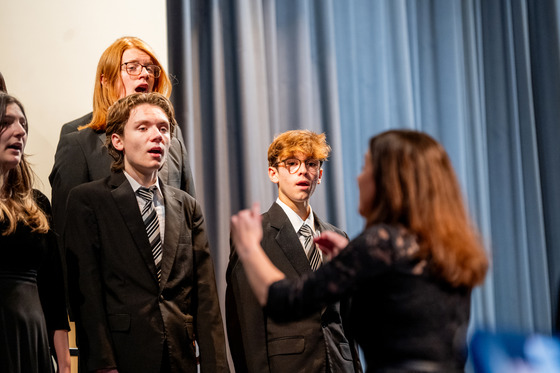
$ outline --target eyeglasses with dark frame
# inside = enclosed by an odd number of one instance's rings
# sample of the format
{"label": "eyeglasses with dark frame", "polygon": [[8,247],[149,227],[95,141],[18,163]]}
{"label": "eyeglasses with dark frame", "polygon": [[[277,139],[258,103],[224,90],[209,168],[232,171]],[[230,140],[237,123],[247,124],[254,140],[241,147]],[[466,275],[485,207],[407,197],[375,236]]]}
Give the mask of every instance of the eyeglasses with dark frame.
{"label": "eyeglasses with dark frame", "polygon": [[287,170],[291,174],[295,174],[301,168],[301,164],[305,163],[305,166],[308,172],[312,174],[316,174],[321,167],[322,161],[315,159],[308,159],[304,161],[296,158],[289,158],[276,163],[275,166],[283,165]]}
{"label": "eyeglasses with dark frame", "polygon": [[149,65],[143,65],[137,62],[127,62],[121,64],[121,67],[124,66],[128,74],[132,76],[137,76],[141,74],[143,68],[145,68],[149,75],[155,78],[159,78],[161,73],[161,69],[159,66],[151,64]]}

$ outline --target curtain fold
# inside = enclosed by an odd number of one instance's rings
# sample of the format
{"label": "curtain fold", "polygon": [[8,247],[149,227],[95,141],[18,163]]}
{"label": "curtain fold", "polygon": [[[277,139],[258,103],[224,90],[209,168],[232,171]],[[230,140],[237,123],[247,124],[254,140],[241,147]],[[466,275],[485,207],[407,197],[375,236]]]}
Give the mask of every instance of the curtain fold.
{"label": "curtain fold", "polygon": [[548,258],[544,230],[543,204],[536,132],[537,127],[546,127],[552,123],[535,122],[533,92],[540,88],[533,80],[534,74],[540,74],[531,66],[530,39],[531,27],[539,27],[538,24],[529,25],[527,2],[523,1],[503,2],[482,2],[483,26],[483,34],[485,77],[486,120],[487,124],[490,206],[492,231],[494,290],[497,321],[501,327],[531,331],[551,332],[550,287],[547,264]]}
{"label": "curtain fold", "polygon": [[[560,138],[560,126],[557,121],[560,116],[560,106],[557,101],[560,96],[560,52],[558,47],[560,43],[558,31],[559,10],[558,1],[547,0],[540,2],[535,1],[528,4],[528,17],[532,32],[529,35],[529,46],[533,71],[532,75],[533,85],[538,88],[533,91],[534,112],[536,125],[536,143],[541,181],[541,186],[544,227],[544,232],[548,257],[548,268],[553,321],[560,321],[557,317],[560,279],[560,228],[560,194],[557,189],[560,184],[560,154],[557,143]],[[556,324],[556,330],[560,330],[560,325]]]}
{"label": "curtain fold", "polygon": [[468,205],[492,256],[492,268],[483,287],[474,291],[473,327],[551,333],[556,310],[560,267],[560,197],[558,193],[560,154],[555,143],[559,140],[560,94],[558,3],[551,0],[345,0],[211,0],[172,1],[168,0],[170,69],[177,82],[172,98],[192,157],[198,198],[203,206],[216,265],[220,292],[225,289],[224,275],[229,253],[229,219],[232,214],[258,200],[263,211],[276,199],[276,189],[267,176],[266,148],[276,134],[290,129],[305,128],[326,133],[334,152],[325,166],[325,177],[311,201],[315,211],[353,236],[361,230],[364,222],[357,214],[358,194],[355,178],[359,174],[368,138],[389,128],[414,128],[428,132],[442,142],[449,153],[461,183]]}

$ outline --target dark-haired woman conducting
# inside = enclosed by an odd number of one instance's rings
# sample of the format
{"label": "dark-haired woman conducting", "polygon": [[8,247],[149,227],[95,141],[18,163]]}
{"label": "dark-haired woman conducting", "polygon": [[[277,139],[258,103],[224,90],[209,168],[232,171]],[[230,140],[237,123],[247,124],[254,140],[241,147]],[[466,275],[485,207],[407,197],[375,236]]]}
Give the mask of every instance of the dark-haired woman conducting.
{"label": "dark-haired woman conducting", "polygon": [[0,258],[0,344],[0,371],[4,373],[33,373],[52,372],[53,367],[49,345],[49,337],[53,342],[58,362],[59,372],[70,373],[70,358],[68,346],[68,323],[61,260],[55,236],[49,228],[50,205],[47,198],[37,190],[32,189],[32,172],[24,156],[28,130],[27,120],[20,102],[8,94],[0,93]]}
{"label": "dark-haired woman conducting", "polygon": [[270,316],[280,321],[300,318],[346,295],[352,295],[351,328],[365,355],[368,372],[463,372],[466,359],[466,340],[472,288],[483,282],[489,262],[477,233],[469,219],[451,163],[443,147],[431,137],[423,133],[409,130],[391,130],[371,138],[362,173],[357,177],[360,192],[359,212],[366,220],[366,227],[360,235],[349,243],[344,237],[328,232],[315,239],[316,244],[332,258],[317,271],[298,281],[287,280],[271,263],[260,247],[262,235],[258,204],[232,217],[233,238],[255,294]]}

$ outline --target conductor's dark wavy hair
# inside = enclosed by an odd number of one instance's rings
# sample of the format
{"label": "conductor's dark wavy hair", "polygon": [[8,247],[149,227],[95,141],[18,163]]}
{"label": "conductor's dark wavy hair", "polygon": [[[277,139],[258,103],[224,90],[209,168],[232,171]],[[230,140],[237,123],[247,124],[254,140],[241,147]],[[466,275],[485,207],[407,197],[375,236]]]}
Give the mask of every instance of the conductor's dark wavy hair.
{"label": "conductor's dark wavy hair", "polygon": [[462,196],[461,190],[450,160],[442,145],[426,133],[410,130],[390,130],[370,139],[369,150],[373,167],[373,175],[375,188],[373,205],[366,219],[368,226],[379,223],[402,225],[418,237],[421,257],[429,259],[435,274],[454,286],[474,287],[483,281],[488,267],[488,260],[477,231],[469,218]]}

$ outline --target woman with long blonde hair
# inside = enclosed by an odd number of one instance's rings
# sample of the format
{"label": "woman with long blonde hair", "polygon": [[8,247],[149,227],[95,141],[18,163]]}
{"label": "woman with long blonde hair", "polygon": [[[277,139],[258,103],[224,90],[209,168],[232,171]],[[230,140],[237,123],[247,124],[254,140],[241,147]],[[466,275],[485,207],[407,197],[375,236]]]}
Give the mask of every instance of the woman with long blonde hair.
{"label": "woman with long blonde hair", "polygon": [[2,259],[0,263],[0,371],[8,373],[52,372],[52,363],[49,340],[53,343],[58,362],[59,372],[70,373],[70,356],[68,346],[68,325],[61,258],[54,233],[50,229],[49,213],[51,208],[48,199],[39,191],[32,189],[32,172],[25,158],[24,152],[28,133],[28,126],[23,107],[17,99],[5,93],[0,93],[0,255]]}
{"label": "woman with long blonde hair", "polygon": [[300,318],[347,295],[353,296],[349,327],[364,351],[368,372],[463,372],[466,359],[466,334],[469,318],[471,290],[483,282],[487,270],[488,260],[477,233],[467,214],[458,183],[448,156],[442,146],[425,133],[409,130],[391,130],[372,137],[358,182],[360,192],[359,212],[366,220],[365,230],[351,242],[331,232],[325,232],[314,241],[332,259],[311,275],[298,281],[288,281],[270,262],[260,247],[262,235],[258,205],[232,217],[233,238],[255,294],[269,316],[281,321]]}

